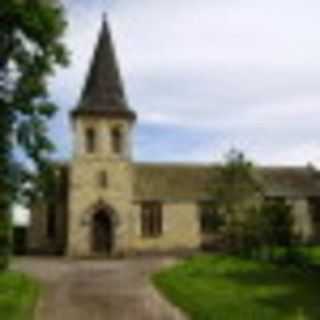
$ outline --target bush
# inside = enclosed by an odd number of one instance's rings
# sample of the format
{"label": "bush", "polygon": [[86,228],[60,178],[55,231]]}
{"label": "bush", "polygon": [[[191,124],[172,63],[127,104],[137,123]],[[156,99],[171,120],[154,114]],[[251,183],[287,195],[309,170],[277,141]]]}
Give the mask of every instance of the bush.
{"label": "bush", "polygon": [[287,205],[283,202],[272,202],[270,203],[264,203],[261,209],[261,213],[260,217],[261,221],[261,230],[262,243],[269,251],[270,258],[273,260],[275,257],[275,249],[278,247],[283,248],[285,252],[284,258],[288,260],[288,263],[291,258],[293,253],[292,249],[294,237],[293,230],[293,217],[291,211],[291,207]]}
{"label": "bush", "polygon": [[291,263],[295,259],[300,261],[302,258],[297,256],[297,254],[293,248],[294,235],[293,234],[293,220],[291,212],[291,208],[282,202],[264,202],[260,208],[252,208],[247,211],[243,220],[240,228],[235,229],[235,234],[237,234],[238,247],[238,251],[247,257],[256,258],[263,260],[269,260],[273,261],[277,259],[277,251],[280,247],[282,252],[281,258],[282,262],[286,262]]}

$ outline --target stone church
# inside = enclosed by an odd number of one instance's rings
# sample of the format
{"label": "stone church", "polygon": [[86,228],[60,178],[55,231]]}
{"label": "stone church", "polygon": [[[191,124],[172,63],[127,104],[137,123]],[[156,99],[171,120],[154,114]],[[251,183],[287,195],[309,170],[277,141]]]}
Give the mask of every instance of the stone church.
{"label": "stone church", "polygon": [[[205,215],[215,214],[210,204],[214,201],[208,192],[208,184],[214,165],[136,163],[132,160],[133,137],[132,133],[137,121],[137,115],[128,105],[115,54],[108,23],[104,19],[92,62],[80,101],[70,115],[73,133],[73,158],[67,163],[58,163],[56,169],[59,185],[55,200],[48,204],[38,203],[33,206],[31,217],[31,223],[28,233],[28,247],[30,252],[42,254],[57,253],[75,257],[86,257],[98,255],[118,255],[143,252],[171,252],[200,249],[206,238]],[[305,167],[260,167],[258,171],[263,185],[263,197],[285,201],[291,205],[295,220],[295,229],[306,239],[316,239],[320,217],[317,213],[320,200],[320,173],[310,165]]]}

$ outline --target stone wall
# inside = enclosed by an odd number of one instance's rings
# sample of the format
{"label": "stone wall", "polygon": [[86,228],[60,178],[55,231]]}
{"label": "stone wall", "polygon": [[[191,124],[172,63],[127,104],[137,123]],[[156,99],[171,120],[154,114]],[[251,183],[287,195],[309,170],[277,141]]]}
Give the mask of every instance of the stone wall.
{"label": "stone wall", "polygon": [[44,203],[34,203],[31,209],[30,224],[28,231],[28,249],[29,253],[43,253],[48,250],[48,241],[46,232],[47,228],[47,212],[46,207]]}
{"label": "stone wall", "polygon": [[295,199],[293,199],[288,201],[288,203],[292,205],[292,212],[294,219],[294,231],[297,236],[301,237],[302,242],[303,241],[307,241],[311,240],[314,236],[314,231],[313,224],[311,216],[307,199],[299,198]]}
{"label": "stone wall", "polygon": [[30,225],[28,229],[27,238],[27,246],[29,254],[63,254],[65,249],[66,239],[66,230],[67,226],[66,217],[67,213],[65,210],[65,202],[61,199],[57,199],[56,204],[57,204],[55,214],[55,233],[53,237],[49,237],[47,233],[48,217],[48,208],[46,203],[40,203],[34,204],[31,210],[31,221]]}
{"label": "stone wall", "polygon": [[[91,247],[91,231],[93,215],[100,209],[111,210],[114,218],[114,253],[117,254],[127,250],[128,246],[129,227],[129,218],[131,210],[132,187],[131,168],[130,164],[126,161],[112,160],[107,161],[103,158],[86,159],[82,157],[73,161],[71,169],[71,185],[69,203],[69,215],[68,254],[72,256],[89,256],[93,254]],[[99,180],[98,176],[101,171],[107,172],[108,184],[106,188],[99,187]]]}
{"label": "stone wall", "polygon": [[[100,209],[111,210],[114,218],[114,240],[113,255],[125,254],[133,252],[190,250],[199,248],[201,240],[197,203],[163,203],[163,234],[157,238],[144,238],[141,229],[141,205],[132,202],[132,168],[129,162],[117,160],[113,161],[107,161],[103,158],[95,157],[91,159],[82,157],[74,160],[71,169],[70,210],[68,248],[68,255],[73,256],[92,256],[91,240],[92,222],[93,215]],[[97,182],[97,174],[105,170],[108,174],[108,188],[100,188]]]}
{"label": "stone wall", "polygon": [[[131,160],[132,151],[132,123],[126,121],[113,119],[106,119],[102,117],[87,117],[85,118],[79,118],[73,122],[74,151],[73,154],[75,159],[84,158],[89,159],[103,157],[110,160]],[[91,128],[95,130],[96,136],[96,149],[94,154],[88,154],[85,149],[86,142],[85,137],[86,130]],[[113,153],[112,148],[111,133],[113,128],[120,128],[122,139],[122,150],[120,154]]]}
{"label": "stone wall", "polygon": [[[102,208],[112,215],[114,240],[112,253],[117,254],[128,250],[129,224],[129,219],[131,210],[132,192],[132,170],[130,162],[131,154],[131,140],[132,122],[121,119],[111,119],[103,117],[87,116],[76,118],[73,123],[74,137],[74,146],[73,159],[70,168],[69,218],[68,247],[68,254],[71,256],[90,256],[94,254],[92,251],[92,234],[93,216]],[[116,128],[121,131],[122,142],[121,153],[116,153],[112,148],[112,130]],[[94,152],[88,153],[86,149],[86,131],[89,129],[94,129],[96,138]],[[101,186],[98,175],[105,174],[107,182],[105,186]]]}
{"label": "stone wall", "polygon": [[137,204],[134,205],[132,216],[132,231],[130,240],[130,244],[133,251],[144,252],[150,251],[151,252],[158,252],[179,251],[199,249],[201,241],[200,226],[198,214],[198,208],[196,203],[183,203],[179,202],[164,203],[162,208],[163,216],[163,231],[162,235],[156,238],[147,238],[143,237],[141,227],[141,206]]}

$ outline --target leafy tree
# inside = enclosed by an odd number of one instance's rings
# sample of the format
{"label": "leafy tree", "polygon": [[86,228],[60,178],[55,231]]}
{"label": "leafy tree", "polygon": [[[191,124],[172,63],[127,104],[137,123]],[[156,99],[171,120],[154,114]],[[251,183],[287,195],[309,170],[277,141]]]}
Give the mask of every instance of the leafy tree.
{"label": "leafy tree", "polygon": [[214,180],[210,188],[213,195],[219,208],[229,216],[229,219],[237,219],[237,213],[243,208],[247,207],[248,205],[260,189],[259,183],[255,177],[253,164],[247,160],[242,152],[232,149],[226,156],[226,163],[218,168],[218,172],[215,168]]}
{"label": "leafy tree", "polygon": [[231,150],[226,157],[226,163],[218,168],[214,168],[212,180],[209,187],[213,198],[215,199],[219,211],[225,215],[226,219],[226,224],[225,229],[229,247],[234,248],[241,246],[243,241],[242,237],[243,231],[243,222],[248,211],[254,206],[257,195],[260,190],[260,186],[255,176],[253,164],[245,158],[244,154],[236,150]]}
{"label": "leafy tree", "polygon": [[250,208],[246,213],[246,214],[240,225],[241,235],[241,252],[248,256],[246,257],[275,261],[280,250],[281,253],[282,261],[289,262],[297,257],[297,256],[293,248],[293,242],[294,238],[293,231],[293,225],[294,221],[291,212],[291,207],[280,201],[268,201],[262,200],[260,206]]}
{"label": "leafy tree", "polygon": [[260,218],[261,222],[260,224],[259,233],[261,239],[260,243],[262,244],[264,248],[268,249],[269,259],[274,260],[276,253],[277,249],[281,248],[285,249],[285,254],[286,260],[289,260],[292,253],[292,247],[294,238],[293,233],[293,228],[294,220],[291,211],[291,207],[283,201],[277,201],[273,202],[266,202],[262,205]]}
{"label": "leafy tree", "polygon": [[67,64],[67,52],[61,40],[66,24],[62,7],[53,1],[35,0],[6,0],[1,3],[0,10],[0,19],[1,23],[0,34],[0,225],[0,255],[8,255],[8,248],[9,240],[8,231],[10,224],[10,209],[21,189],[25,177],[23,165],[17,162],[17,151],[33,161],[39,173],[47,170],[50,153],[55,149],[47,135],[47,120],[53,116],[57,107],[50,101],[48,93],[48,77],[53,75],[56,66],[63,66]]}
{"label": "leafy tree", "polygon": [[266,201],[263,196],[263,191],[258,179],[258,175],[252,163],[246,160],[244,155],[240,152],[232,149],[227,155],[225,164],[213,170],[212,182],[210,184],[210,188],[212,195],[215,200],[220,212],[226,216],[225,233],[228,248],[241,253],[247,257],[260,259],[275,260],[277,253],[281,250],[286,254],[282,255],[284,262],[291,262],[298,257],[293,247],[294,236],[293,233],[293,225],[294,221],[291,212],[291,207],[286,204],[285,201]]}
{"label": "leafy tree", "polygon": [[[214,213],[210,211],[210,212],[207,213],[202,215],[201,220],[201,224],[203,225],[205,233],[214,233],[219,232],[220,228],[224,225],[225,225],[225,221],[224,216],[218,213],[219,212]],[[215,211],[215,207],[214,206],[213,211]]]}
{"label": "leafy tree", "polygon": [[242,253],[245,257],[252,258],[257,258],[261,256],[261,247],[262,249],[261,240],[261,231],[264,227],[263,224],[264,220],[261,215],[262,211],[257,207],[250,207],[247,211],[241,225],[241,241],[242,239],[241,246]]}

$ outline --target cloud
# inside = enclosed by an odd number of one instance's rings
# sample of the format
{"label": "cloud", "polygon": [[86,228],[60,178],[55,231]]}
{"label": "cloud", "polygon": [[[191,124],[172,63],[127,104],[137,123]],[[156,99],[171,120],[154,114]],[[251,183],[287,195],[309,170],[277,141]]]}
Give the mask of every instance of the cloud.
{"label": "cloud", "polygon": [[281,163],[304,164],[309,161],[320,164],[319,141],[320,92],[318,87],[320,82],[320,45],[318,40],[320,5],[319,1],[272,0],[255,3],[248,0],[211,0],[189,1],[187,5],[185,0],[87,1],[65,0],[70,25],[66,37],[66,42],[72,52],[72,64],[68,70],[58,72],[51,86],[54,99],[63,107],[51,127],[52,135],[58,142],[59,157],[71,157],[71,132],[67,116],[70,109],[76,105],[84,82],[101,22],[101,15],[104,10],[108,11],[115,44],[130,104],[138,112],[139,118],[135,147],[136,159],[152,161],[163,160],[176,161],[208,161],[221,158],[222,154],[231,146],[242,148],[257,161],[263,163]]}

